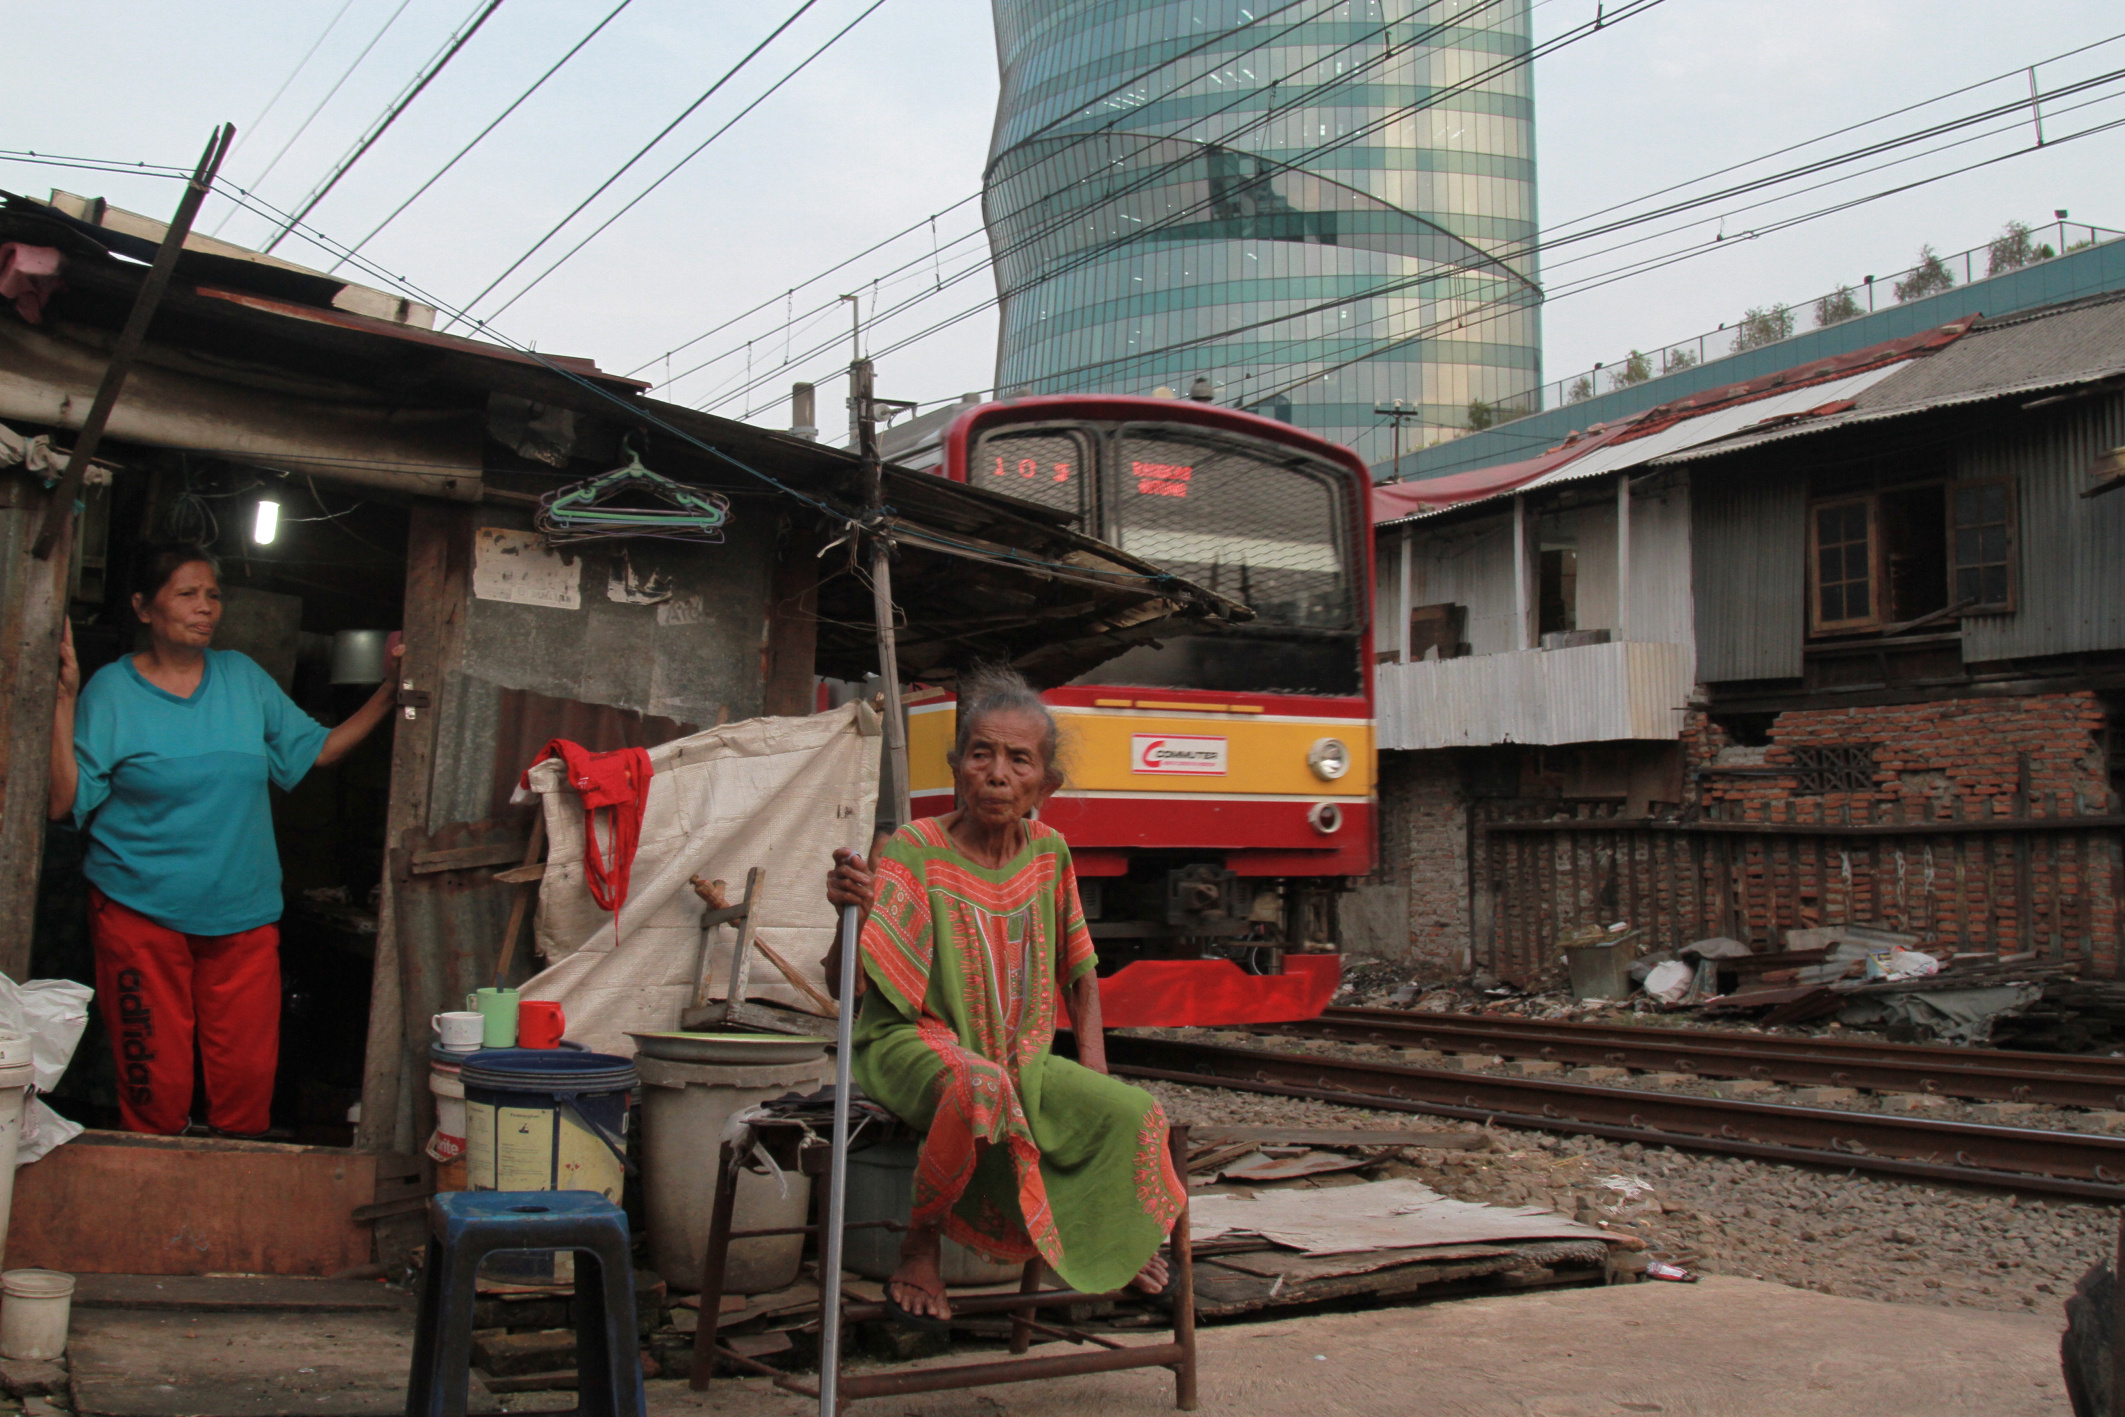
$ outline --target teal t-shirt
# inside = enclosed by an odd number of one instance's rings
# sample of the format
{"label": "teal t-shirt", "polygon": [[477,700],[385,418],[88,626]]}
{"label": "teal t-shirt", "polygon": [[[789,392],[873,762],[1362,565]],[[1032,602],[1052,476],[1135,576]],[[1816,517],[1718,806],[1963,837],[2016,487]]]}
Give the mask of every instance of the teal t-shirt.
{"label": "teal t-shirt", "polygon": [[302,711],[258,664],[240,652],[208,649],[201,683],[188,699],[149,684],[128,654],[97,672],[81,693],[76,709],[75,750],[80,775],[73,817],[89,833],[83,873],[109,898],[170,929],[197,935],[228,935],[277,921],[282,914],[281,873],[267,790],[268,781],[291,790],[314,765],[328,731]]}

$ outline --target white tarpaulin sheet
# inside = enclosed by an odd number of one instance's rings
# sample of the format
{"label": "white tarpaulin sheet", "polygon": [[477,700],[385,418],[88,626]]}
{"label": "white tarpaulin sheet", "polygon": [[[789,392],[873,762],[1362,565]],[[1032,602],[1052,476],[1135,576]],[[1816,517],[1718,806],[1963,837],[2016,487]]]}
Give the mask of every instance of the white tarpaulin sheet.
{"label": "white tarpaulin sheet", "polygon": [[[878,718],[866,705],[854,704],[805,718],[759,718],[723,726],[650,749],[653,773],[628,897],[618,920],[599,907],[584,884],[584,811],[555,758],[530,769],[530,785],[542,799],[549,840],[548,866],[541,883],[535,940],[549,967],[522,986],[522,998],[559,1001],[567,1018],[567,1037],[602,1052],[632,1056],[630,1031],[674,1030],[691,997],[700,956],[702,900],[689,885],[690,876],[726,881],[733,904],[741,897],[749,868],[763,867],[768,876],[755,908],[755,934],[822,986],[821,964],[837,925],[823,888],[834,848],[868,849],[878,778]],[[765,959],[755,956],[749,969],[748,996],[803,1008],[812,1007]],[[717,929],[709,958],[712,997],[722,997],[735,929]]]}

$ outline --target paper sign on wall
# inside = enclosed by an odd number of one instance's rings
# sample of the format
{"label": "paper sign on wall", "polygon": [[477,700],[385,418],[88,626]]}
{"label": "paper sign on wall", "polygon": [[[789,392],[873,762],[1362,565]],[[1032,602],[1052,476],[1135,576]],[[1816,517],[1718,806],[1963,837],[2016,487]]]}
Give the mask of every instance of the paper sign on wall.
{"label": "paper sign on wall", "polygon": [[476,530],[472,585],[476,598],[573,610],[580,609],[580,560],[566,560],[547,546],[538,532],[482,526]]}
{"label": "paper sign on wall", "polygon": [[1221,736],[1178,735],[1134,735],[1131,741],[1131,769],[1134,773],[1223,775],[1227,772],[1227,739]]}

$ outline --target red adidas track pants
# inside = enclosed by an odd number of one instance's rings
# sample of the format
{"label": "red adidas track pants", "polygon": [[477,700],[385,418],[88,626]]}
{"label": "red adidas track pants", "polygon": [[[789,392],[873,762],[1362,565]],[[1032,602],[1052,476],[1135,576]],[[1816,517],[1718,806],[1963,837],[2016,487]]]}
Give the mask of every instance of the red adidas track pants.
{"label": "red adidas track pants", "polygon": [[267,1131],[277,1058],[280,994],[277,923],[223,936],[189,935],[163,927],[91,888],[88,907],[99,1005],[113,1043],[123,1126],[133,1132],[178,1134],[188,1125],[194,1085],[193,1053],[196,1038],[212,1127],[240,1135]]}

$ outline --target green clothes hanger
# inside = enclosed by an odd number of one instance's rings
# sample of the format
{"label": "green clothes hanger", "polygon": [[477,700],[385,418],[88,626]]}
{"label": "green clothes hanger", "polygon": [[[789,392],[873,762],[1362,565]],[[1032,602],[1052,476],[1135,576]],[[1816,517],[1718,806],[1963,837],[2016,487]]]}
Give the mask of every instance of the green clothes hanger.
{"label": "green clothes hanger", "polygon": [[642,463],[634,432],[627,434],[621,445],[627,461],[610,471],[542,496],[533,523],[551,544],[637,537],[699,542],[722,543],[731,505],[724,495],[692,487],[656,473]]}

